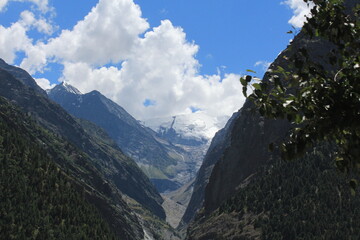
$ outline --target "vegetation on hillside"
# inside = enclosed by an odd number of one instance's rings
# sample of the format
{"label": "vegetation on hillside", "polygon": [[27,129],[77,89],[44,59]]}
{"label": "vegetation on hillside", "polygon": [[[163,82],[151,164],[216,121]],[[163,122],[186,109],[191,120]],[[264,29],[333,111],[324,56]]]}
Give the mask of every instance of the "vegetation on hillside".
{"label": "vegetation on hillside", "polygon": [[326,146],[317,148],[304,156],[301,160],[289,163],[278,160],[272,162],[270,167],[264,167],[251,181],[247,186],[237,192],[236,196],[225,203],[219,208],[218,214],[236,212],[240,220],[247,214],[252,215],[253,220],[249,225],[261,231],[261,239],[339,239],[357,239],[360,231],[360,199],[351,195],[350,190],[346,184],[345,177],[337,173],[330,160],[332,147]]}
{"label": "vegetation on hillside", "polygon": [[197,219],[197,224],[190,226],[188,239],[223,239],[224,235],[228,239],[238,239],[243,240],[248,239],[281,240],[279,239],[327,240],[358,239],[360,230],[360,197],[352,195],[346,182],[347,176],[338,174],[331,160],[331,150],[334,146],[326,145],[317,148],[306,154],[298,161],[286,162],[278,158],[270,160],[268,165],[263,167],[254,175],[250,177],[242,184],[232,198],[226,201],[211,215]]}
{"label": "vegetation on hillside", "polygon": [[1,165],[0,184],[0,239],[116,239],[107,223],[99,213],[97,209],[85,200],[84,194],[73,183],[70,177],[57,166],[44,148],[44,144],[31,134],[38,127],[30,121],[5,100],[0,97],[0,161]]}

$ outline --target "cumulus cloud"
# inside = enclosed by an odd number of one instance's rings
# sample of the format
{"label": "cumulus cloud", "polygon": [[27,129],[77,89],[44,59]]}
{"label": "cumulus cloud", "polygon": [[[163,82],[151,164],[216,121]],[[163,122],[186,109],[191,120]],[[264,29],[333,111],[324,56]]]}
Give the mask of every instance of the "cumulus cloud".
{"label": "cumulus cloud", "polygon": [[36,83],[42,88],[45,90],[51,89],[51,88],[55,87],[56,84],[51,84],[49,80],[44,78],[35,78]]}
{"label": "cumulus cloud", "polygon": [[100,0],[99,2],[84,19],[83,21],[78,22],[72,30],[63,30],[60,36],[50,40],[45,49],[48,56],[53,56],[63,61],[72,62],[82,62],[97,66],[109,63],[116,63],[127,58],[133,46],[138,40],[138,35],[144,32],[149,26],[145,19],[141,18],[141,12],[139,6],[128,0]]}
{"label": "cumulus cloud", "polygon": [[45,51],[39,47],[45,45],[40,42],[36,45],[33,44],[33,40],[27,34],[28,31],[34,28],[39,32],[45,34],[51,34],[53,31],[53,26],[46,20],[42,18],[38,19],[32,12],[26,10],[21,13],[19,21],[12,24],[7,28],[0,25],[0,56],[6,61],[11,64],[13,64],[16,58],[16,52],[23,52],[28,58],[23,59],[20,66],[26,70],[31,74],[33,74],[37,71],[42,71],[40,70],[47,64]]}
{"label": "cumulus cloud", "polygon": [[281,3],[288,5],[293,11],[294,15],[289,21],[289,24],[297,28],[301,28],[306,20],[306,16],[309,16],[311,8],[314,7],[313,1],[308,4],[306,3],[302,0],[287,0]]}
{"label": "cumulus cloud", "polygon": [[[198,74],[199,64],[195,57],[199,47],[193,43],[187,42],[183,29],[173,26],[169,20],[161,21],[161,25],[146,33],[127,60],[123,62],[119,68],[115,67],[92,69],[90,65],[85,63],[65,63],[63,80],[78,87],[83,93],[96,89],[122,105],[134,116],[141,119],[153,116],[159,117],[187,113],[191,107],[196,107],[213,116],[228,115],[240,108],[244,101],[241,92],[241,87],[238,80],[240,76],[233,74],[227,74],[222,80],[220,75],[202,76]],[[157,104],[144,105],[145,100],[150,100]]]}
{"label": "cumulus cloud", "polygon": [[36,19],[35,14],[27,10],[21,13],[21,18],[20,23],[22,23],[25,27],[30,28],[34,27],[35,28],[36,28],[39,33],[43,33],[49,35],[51,35],[52,34],[54,30],[52,24],[48,22],[45,18],[41,17],[40,19]]}
{"label": "cumulus cloud", "polygon": [[13,23],[10,27],[6,28],[0,25],[0,54],[1,58],[2,58],[9,63],[13,63],[16,57],[16,52],[22,51],[26,51],[28,48],[32,46],[32,41],[27,35],[27,30],[26,26],[25,26],[19,22],[15,22],[17,23]]}
{"label": "cumulus cloud", "polygon": [[[65,81],[73,85],[83,92],[88,92],[96,89],[122,106],[138,119],[176,115],[191,112],[191,109],[199,109],[208,115],[216,117],[224,115],[230,115],[241,107],[245,99],[242,95],[238,74],[217,74],[209,76],[199,75],[200,65],[196,58],[199,47],[193,42],[189,42],[183,29],[175,26],[168,20],[163,20],[159,26],[149,29],[149,24],[141,15],[141,9],[131,0],[100,0],[87,16],[70,30],[63,30],[58,37],[51,38],[46,42],[39,41],[35,43],[27,37],[26,32],[29,28],[34,28],[43,33],[51,32],[51,27],[47,28],[45,24],[28,11],[23,12],[20,20],[7,29],[0,28],[0,44],[3,39],[9,40],[12,32],[14,39],[23,40],[11,47],[12,51],[1,47],[6,45],[1,43],[0,50],[1,56],[9,55],[6,60],[13,60],[15,51],[24,51],[26,55],[20,65],[32,74],[46,70],[47,64],[51,62],[60,63],[64,67],[60,81]],[[47,89],[52,87],[48,79],[36,79],[41,88]],[[6,30],[5,33],[10,37],[4,37],[1,30]]]}

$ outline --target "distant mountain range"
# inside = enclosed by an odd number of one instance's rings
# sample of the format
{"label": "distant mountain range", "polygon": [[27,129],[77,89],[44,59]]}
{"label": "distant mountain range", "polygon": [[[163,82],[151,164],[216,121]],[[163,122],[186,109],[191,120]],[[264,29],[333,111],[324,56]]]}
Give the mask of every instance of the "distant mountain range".
{"label": "distant mountain range", "polygon": [[175,144],[178,144],[194,146],[200,146],[204,144],[208,144],[214,136],[217,131],[224,127],[229,118],[230,117],[224,116],[215,118],[211,117],[200,111],[189,114],[179,115],[170,117],[156,118],[145,119],[141,121],[145,126],[149,127],[155,131],[160,136]]}
{"label": "distant mountain range", "polygon": [[130,115],[123,108],[104,96],[99,91],[94,91],[84,94],[72,86],[66,83],[62,83],[47,92],[51,99],[58,103],[71,114],[79,118],[88,120],[103,128],[109,135],[127,155],[134,159],[140,167],[148,176],[160,192],[173,191],[194,178],[197,170],[200,166],[212,135],[220,128],[211,119],[207,118],[205,123],[202,119],[206,119],[204,115],[195,113],[188,116],[181,116],[172,118],[154,119],[147,120],[141,123]]}

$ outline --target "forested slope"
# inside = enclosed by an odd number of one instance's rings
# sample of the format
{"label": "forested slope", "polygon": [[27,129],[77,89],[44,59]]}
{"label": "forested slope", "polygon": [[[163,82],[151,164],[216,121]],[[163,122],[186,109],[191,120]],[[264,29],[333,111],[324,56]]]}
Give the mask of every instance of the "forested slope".
{"label": "forested slope", "polygon": [[45,146],[35,134],[47,134],[28,119],[4,99],[0,97],[0,160],[1,164],[0,185],[0,239],[116,239],[114,233],[95,207],[86,200],[84,190],[74,184],[74,180],[57,166],[46,151]]}
{"label": "forested slope", "polygon": [[207,217],[203,216],[197,219],[196,223],[189,230],[189,239],[228,239],[335,239],[357,239],[360,231],[360,199],[358,195],[352,196],[348,183],[348,178],[338,172],[335,168],[331,158],[334,146],[326,145],[309,152],[305,157],[291,162],[284,162],[278,158],[270,160],[267,166],[261,167],[257,173],[251,176],[240,185],[239,189],[233,197],[221,204],[219,208]]}

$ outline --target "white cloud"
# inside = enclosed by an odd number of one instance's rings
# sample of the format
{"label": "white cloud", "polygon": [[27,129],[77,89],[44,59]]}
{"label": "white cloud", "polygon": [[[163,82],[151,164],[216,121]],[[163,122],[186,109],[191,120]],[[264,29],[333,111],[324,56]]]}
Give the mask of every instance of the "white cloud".
{"label": "white cloud", "polygon": [[141,18],[141,13],[140,8],[131,1],[127,0],[100,0],[99,2],[84,19],[76,24],[72,30],[63,30],[59,37],[50,40],[48,45],[44,46],[48,57],[53,56],[64,62],[82,62],[97,66],[100,66],[109,62],[116,63],[127,58],[133,46],[138,40],[138,35],[144,32],[149,26],[145,19]]}
{"label": "white cloud", "polygon": [[264,61],[257,61],[254,65],[255,67],[260,66],[261,66],[264,71],[266,71],[269,67],[271,63],[272,62]]}
{"label": "white cloud", "polygon": [[40,10],[44,12],[50,11],[52,9],[49,6],[48,0],[16,0],[19,1],[25,2],[27,1],[31,2],[37,5]]}
{"label": "white cloud", "polygon": [[311,8],[314,6],[313,2],[309,2],[309,5],[302,0],[287,0],[281,3],[288,5],[293,11],[294,15],[289,21],[289,24],[297,28],[301,28],[306,20],[306,17],[304,16],[309,16]]}
{"label": "white cloud", "polygon": [[49,11],[52,9],[49,7],[48,0],[0,0],[0,12],[5,10],[6,6],[10,1],[23,2],[30,2],[36,5],[38,9],[44,13]]}
{"label": "white cloud", "polygon": [[32,46],[32,40],[28,37],[26,33],[27,29],[24,25],[19,22],[13,23],[10,27],[6,28],[0,25],[0,56],[6,61],[11,64],[14,63],[15,57],[16,59],[16,55],[15,53],[19,51],[25,51],[30,47]]}
{"label": "white cloud", "polygon": [[40,19],[36,19],[35,14],[27,10],[25,11],[24,11],[20,14],[21,18],[20,22],[26,27],[29,28],[33,27],[36,28],[39,33],[43,33],[49,35],[51,35],[52,34],[54,30],[53,28],[54,28],[47,20],[42,17]]}
{"label": "white cloud", "polygon": [[42,88],[45,90],[47,90],[52,88],[57,84],[51,84],[49,80],[44,78],[35,78],[36,83]]}
{"label": "white cloud", "polygon": [[0,0],[0,12],[3,11],[8,2],[8,0]]}
{"label": "white cloud", "polygon": [[36,45],[33,44],[33,39],[28,37],[27,33],[30,29],[35,28],[41,33],[46,34],[51,34],[53,30],[53,26],[44,19],[37,19],[33,13],[26,10],[21,13],[19,21],[14,23],[10,26],[6,28],[0,25],[0,57],[9,63],[13,64],[16,58],[16,52],[24,52],[27,58],[23,59],[20,66],[32,74],[37,71],[41,71],[46,64],[46,56],[44,50],[40,47],[44,45],[44,44],[40,42]]}
{"label": "white cloud", "polygon": [[[120,104],[136,117],[141,119],[146,118],[174,115],[188,112],[190,106],[194,106],[213,116],[228,115],[240,108],[244,101],[241,91],[241,86],[238,80],[240,76],[233,74],[225,75],[223,80],[219,75],[203,76],[198,74],[199,63],[195,58],[199,46],[186,41],[186,36],[182,29],[174,27],[169,20],[161,21],[161,25],[146,33],[143,38],[139,39],[139,43],[133,50],[128,59],[122,63],[120,68],[112,67],[108,68],[92,69],[89,64],[81,63],[65,63],[64,80],[76,86],[83,92],[97,89]],[[149,106],[142,105],[147,98],[157,103]]]}
{"label": "white cloud", "polygon": [[[34,28],[43,33],[51,32],[51,28],[37,18],[29,11],[23,12],[20,20],[8,28],[0,28],[0,56],[13,63],[15,51],[24,51],[26,55],[20,65],[32,74],[45,70],[48,63],[55,62],[64,66],[63,75],[60,80],[69,82],[83,92],[88,92],[96,89],[128,110],[131,114],[140,119],[173,115],[191,112],[190,107],[195,107],[214,117],[225,115],[230,115],[241,107],[244,101],[238,75],[220,73],[209,76],[200,75],[198,70],[200,66],[196,58],[199,48],[195,43],[187,41],[185,32],[180,27],[174,27],[169,20],[163,20],[159,26],[149,30],[149,23],[141,17],[141,9],[131,0],[101,0],[83,20],[78,22],[71,30],[63,30],[58,37],[49,39],[47,43],[39,41],[35,43],[27,37],[26,32],[29,28]],[[38,84],[46,89],[52,87],[47,79],[37,79]],[[113,62],[116,65],[109,67],[102,66]],[[143,106],[146,100],[154,103]],[[16,38],[16,41],[3,43],[1,41],[9,41]]]}
{"label": "white cloud", "polygon": [[23,50],[25,52],[27,57],[23,59],[20,65],[20,67],[24,69],[30,73],[31,74],[33,74],[37,72],[43,72],[46,65],[49,63],[46,57],[46,53],[43,49],[44,44],[40,42],[36,45],[33,45],[29,44],[27,48]]}

